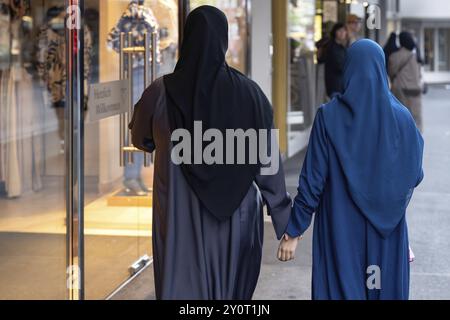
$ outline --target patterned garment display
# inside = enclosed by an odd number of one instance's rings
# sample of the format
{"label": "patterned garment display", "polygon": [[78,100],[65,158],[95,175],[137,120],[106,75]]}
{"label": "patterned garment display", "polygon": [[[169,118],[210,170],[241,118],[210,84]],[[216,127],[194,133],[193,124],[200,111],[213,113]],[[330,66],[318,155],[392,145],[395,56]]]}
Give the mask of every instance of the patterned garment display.
{"label": "patterned garment display", "polygon": [[[44,83],[48,90],[50,95],[50,100],[53,107],[64,107],[65,101],[66,80],[65,59],[65,40],[64,29],[52,27],[53,24],[49,23],[42,26],[38,38],[37,63],[38,74]],[[84,27],[84,63],[85,93],[86,95],[88,87],[87,85],[90,73],[91,65],[92,41],[92,36],[88,27]]]}
{"label": "patterned garment display", "polygon": [[[157,62],[160,63],[159,32],[159,27],[155,16],[150,8],[140,4],[138,0],[132,0],[114,28],[110,32],[107,40],[108,46],[118,53],[120,49],[120,34],[123,33],[127,34],[132,32],[133,42],[132,46],[144,46],[145,33],[149,33],[156,32],[158,40],[157,43]],[[143,54],[138,54],[134,56],[133,68],[145,65],[144,64]]]}
{"label": "patterned garment display", "polygon": [[11,40],[10,29],[11,15],[9,6],[7,5],[5,1],[0,0],[0,30],[3,32],[0,32],[0,70],[4,70],[9,68],[10,60],[10,50]]}
{"label": "patterned garment display", "polygon": [[26,13],[29,9],[30,5],[29,0],[10,0],[9,3],[10,8],[13,19],[21,19]]}

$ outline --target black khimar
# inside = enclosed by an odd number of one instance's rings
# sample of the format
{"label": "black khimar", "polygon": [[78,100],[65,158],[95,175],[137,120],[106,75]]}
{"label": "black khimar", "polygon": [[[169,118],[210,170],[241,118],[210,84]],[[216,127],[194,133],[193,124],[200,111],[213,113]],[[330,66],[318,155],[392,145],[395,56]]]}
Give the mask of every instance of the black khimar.
{"label": "black khimar", "polygon": [[[219,9],[211,6],[201,6],[190,13],[186,22],[179,60],[173,73],[164,77],[171,130],[180,129],[188,129],[194,141],[194,121],[202,121],[203,131],[212,128],[220,130],[224,136],[225,147],[225,129],[270,129],[273,121],[273,112],[269,102],[259,87],[241,73],[227,65],[225,57],[228,46],[228,25],[226,17]],[[245,165],[233,164],[181,164],[182,170],[187,181],[203,205],[215,216],[222,221],[229,218],[238,207],[247,193],[261,166],[260,164],[249,164],[247,160]],[[226,159],[226,150],[224,150],[224,159]]]}

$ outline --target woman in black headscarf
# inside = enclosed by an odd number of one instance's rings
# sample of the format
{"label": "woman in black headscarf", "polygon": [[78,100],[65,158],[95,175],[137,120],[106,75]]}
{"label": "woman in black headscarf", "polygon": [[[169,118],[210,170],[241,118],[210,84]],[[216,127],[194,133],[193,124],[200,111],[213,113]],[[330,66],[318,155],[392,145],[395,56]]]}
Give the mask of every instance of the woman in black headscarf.
{"label": "woman in black headscarf", "polygon": [[422,117],[422,93],[423,89],[421,72],[420,57],[418,57],[418,53],[417,46],[411,34],[407,32],[401,32],[399,36],[401,48],[396,52],[392,54],[389,60],[389,75],[391,79],[391,89],[395,96],[409,109],[415,120],[417,125],[421,131],[423,130]]}
{"label": "woman in black headscarf", "polygon": [[389,37],[388,40],[383,48],[384,54],[385,52],[386,69],[388,69],[389,59],[391,55],[399,50],[399,48],[397,44],[397,34],[394,32],[392,32]]}
{"label": "woman in black headscarf", "polygon": [[[270,129],[273,122],[272,108],[259,86],[226,64],[225,57],[228,45],[228,25],[225,15],[219,10],[210,6],[202,6],[191,12],[186,22],[179,61],[173,73],[157,80],[146,90],[137,105],[130,125],[133,143],[137,148],[149,152],[156,151],[153,198],[153,246],[156,299],[251,299],[259,276],[262,252],[263,222],[261,195],[271,214],[277,237],[282,238],[290,214],[291,200],[286,191],[282,167],[273,175],[260,175],[261,163],[231,164],[222,164],[218,161],[211,165],[204,164],[202,160],[202,143],[196,143],[197,135],[209,129],[224,135],[227,129]],[[186,141],[173,145],[171,141],[171,133],[189,133],[193,140],[186,145],[195,147],[193,152],[185,151],[178,156],[186,161],[177,166],[171,153]],[[236,159],[235,151],[225,148],[222,159]],[[274,156],[279,160],[279,153],[277,148]]]}

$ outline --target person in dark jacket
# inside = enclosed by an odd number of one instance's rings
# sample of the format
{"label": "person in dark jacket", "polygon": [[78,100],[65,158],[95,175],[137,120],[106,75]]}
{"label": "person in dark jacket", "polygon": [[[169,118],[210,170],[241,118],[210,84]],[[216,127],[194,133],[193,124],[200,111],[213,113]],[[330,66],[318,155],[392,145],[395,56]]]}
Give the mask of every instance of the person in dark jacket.
{"label": "person in dark jacket", "polygon": [[388,70],[389,63],[389,59],[391,55],[399,50],[400,48],[397,44],[397,34],[394,32],[393,31],[390,35],[388,40],[383,48],[384,54],[385,52],[386,69]]}
{"label": "person in dark jacket", "polygon": [[335,95],[343,92],[343,72],[346,55],[346,51],[347,31],[345,25],[341,23],[337,23],[333,28],[331,32],[331,40],[328,46],[325,61],[325,81],[327,94],[331,99]]}

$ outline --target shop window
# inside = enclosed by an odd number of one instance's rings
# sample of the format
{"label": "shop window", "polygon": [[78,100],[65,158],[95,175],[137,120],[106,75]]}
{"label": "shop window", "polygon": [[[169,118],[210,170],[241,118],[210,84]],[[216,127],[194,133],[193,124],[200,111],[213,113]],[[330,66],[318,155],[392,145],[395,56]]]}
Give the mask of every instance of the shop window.
{"label": "shop window", "polygon": [[435,69],[435,49],[434,51],[435,43],[435,36],[434,29],[428,28],[427,27],[424,31],[424,56],[425,70],[428,71],[434,71]]}
{"label": "shop window", "polygon": [[305,144],[303,131],[311,126],[314,115],[315,95],[315,66],[314,62],[315,42],[315,20],[316,18],[315,1],[311,0],[288,0],[288,31],[287,35],[288,43],[289,64],[288,71],[288,111],[287,115],[288,133],[288,150],[290,155],[300,150]]}
{"label": "shop window", "polygon": [[438,29],[438,48],[439,52],[438,71],[450,71],[450,29],[448,28],[440,28],[442,29]]}
{"label": "shop window", "polygon": [[[103,299],[113,292],[116,288],[149,259],[152,253],[151,243],[153,166],[148,162],[149,156],[137,151],[124,151],[133,148],[127,126],[131,118],[133,107],[141,97],[145,88],[154,79],[172,72],[176,64],[178,51],[178,0],[85,0],[85,22],[92,34],[91,55],[88,106],[85,127],[85,170],[84,175],[85,205],[84,209],[85,259],[85,294],[87,299]],[[114,90],[123,90],[123,83],[128,89],[123,104],[119,98],[114,103],[126,106],[127,112],[120,115],[114,114],[98,114],[96,107],[103,101],[97,103],[94,92],[108,93]],[[117,82],[121,82],[121,87],[117,89]]]}
{"label": "shop window", "polygon": [[64,299],[66,295],[66,252],[64,142],[64,110],[66,105],[65,92],[66,79],[65,74],[66,54],[64,19],[64,1],[18,1],[0,0],[0,244],[0,300],[9,299]]}
{"label": "shop window", "polygon": [[229,26],[229,46],[226,58],[228,64],[245,74],[249,74],[249,67],[248,56],[249,50],[248,39],[249,27],[247,23],[248,18],[247,13],[247,0],[190,0],[190,11],[202,5],[211,5],[216,7],[223,11],[227,17]]}

